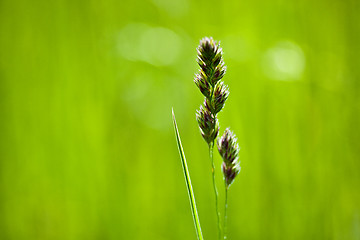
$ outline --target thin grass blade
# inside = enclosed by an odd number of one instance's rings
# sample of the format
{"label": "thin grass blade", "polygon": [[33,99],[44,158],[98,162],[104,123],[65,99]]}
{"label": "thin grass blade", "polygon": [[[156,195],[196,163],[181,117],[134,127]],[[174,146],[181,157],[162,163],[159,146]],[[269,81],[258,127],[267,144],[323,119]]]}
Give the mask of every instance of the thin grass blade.
{"label": "thin grass blade", "polygon": [[183,150],[179,133],[178,128],[176,122],[175,115],[173,110],[172,108],[172,112],[174,127],[177,143],[180,156],[182,164],[185,180],[188,192],[190,203],[193,219],[197,235],[198,240],[203,240],[203,239],[199,218],[198,213],[197,211],[195,198],[189,172],[186,161],[185,155]]}

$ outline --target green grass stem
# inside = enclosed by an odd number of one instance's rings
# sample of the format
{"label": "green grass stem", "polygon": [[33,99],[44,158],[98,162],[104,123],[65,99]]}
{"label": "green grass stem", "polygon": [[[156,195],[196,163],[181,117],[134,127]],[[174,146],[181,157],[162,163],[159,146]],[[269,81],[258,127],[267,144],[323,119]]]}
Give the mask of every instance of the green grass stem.
{"label": "green grass stem", "polygon": [[225,186],[225,202],[224,217],[224,240],[228,239],[227,238],[227,216],[228,200],[228,188],[229,187]]}
{"label": "green grass stem", "polygon": [[209,154],[212,166],[212,180],[214,192],[215,198],[215,205],[217,218],[218,232],[218,239],[221,240],[221,228],[220,217],[220,213],[218,203],[218,191],[216,186],[215,173],[215,167],[213,153],[214,143],[213,141],[210,145],[209,143]]}

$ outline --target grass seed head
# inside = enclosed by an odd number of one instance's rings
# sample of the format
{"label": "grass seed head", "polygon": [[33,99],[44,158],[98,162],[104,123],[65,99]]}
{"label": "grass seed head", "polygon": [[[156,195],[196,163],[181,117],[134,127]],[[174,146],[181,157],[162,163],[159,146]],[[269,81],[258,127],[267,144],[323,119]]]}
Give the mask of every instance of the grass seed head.
{"label": "grass seed head", "polygon": [[201,69],[208,78],[207,79],[209,84],[214,87],[217,82],[223,77],[226,71],[226,67],[225,67],[222,55],[223,55],[222,49],[218,43],[211,38],[206,37],[202,39],[201,38],[199,46],[197,49],[198,54],[198,58],[197,60],[199,65]]}
{"label": "grass seed head", "polygon": [[208,144],[213,143],[218,134],[219,129],[216,115],[224,106],[229,94],[228,88],[221,80],[226,72],[226,68],[222,57],[223,53],[219,43],[213,40],[213,38],[206,37],[201,39],[197,51],[198,54],[197,61],[200,67],[199,73],[195,75],[194,82],[201,92],[205,97],[204,103],[197,112],[196,116],[200,129],[200,131],[203,137]]}
{"label": "grass seed head", "polygon": [[229,187],[236,177],[240,171],[240,162],[238,161],[239,157],[239,153],[240,149],[235,134],[231,132],[229,128],[227,128],[224,133],[221,137],[217,142],[218,150],[223,160],[222,168],[225,180],[226,186]]}
{"label": "grass seed head", "polygon": [[216,114],[221,111],[225,104],[225,102],[227,99],[229,95],[229,93],[228,86],[227,86],[221,81],[217,84],[216,84],[213,95],[213,112]]}
{"label": "grass seed head", "polygon": [[196,117],[200,130],[201,134],[206,142],[209,144],[215,140],[218,134],[219,130],[218,122],[216,118],[210,111],[206,105],[201,105],[199,111],[198,109],[196,113]]}
{"label": "grass seed head", "polygon": [[211,94],[211,87],[208,81],[207,82],[207,78],[203,71],[200,71],[200,73],[195,75],[195,77],[194,81],[196,85],[204,96],[207,98],[210,98]]}

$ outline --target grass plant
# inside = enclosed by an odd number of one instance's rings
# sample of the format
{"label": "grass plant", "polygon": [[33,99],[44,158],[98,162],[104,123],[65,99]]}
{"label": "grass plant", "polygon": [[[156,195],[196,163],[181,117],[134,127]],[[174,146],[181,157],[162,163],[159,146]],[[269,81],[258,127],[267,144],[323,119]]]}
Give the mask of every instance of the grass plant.
{"label": "grass plant", "polygon": [[214,143],[219,131],[219,126],[217,118],[217,114],[224,106],[224,104],[228,97],[229,93],[227,88],[221,80],[226,71],[222,55],[222,50],[219,43],[218,45],[212,38],[203,38],[200,42],[198,49],[197,47],[198,56],[197,61],[200,67],[199,73],[195,77],[194,81],[197,86],[205,98],[203,104],[197,112],[196,117],[200,130],[201,134],[208,145],[212,171],[212,180],[215,198],[215,207],[217,219],[218,233],[218,239],[221,239],[222,232],[221,227],[220,214],[218,200],[218,192],[215,179],[215,167],[213,153]]}
{"label": "grass plant", "polygon": [[[213,149],[219,132],[220,127],[218,122],[217,115],[223,108],[229,95],[229,90],[222,80],[223,76],[225,75],[226,69],[223,59],[223,53],[219,43],[216,42],[211,38],[206,37],[201,40],[197,50],[198,56],[197,61],[200,67],[199,72],[195,76],[194,82],[204,96],[204,101],[196,113],[196,117],[199,127],[201,135],[208,145],[212,172],[212,181],[215,198],[215,209],[217,218],[218,234],[218,240],[222,238],[227,239],[227,209],[228,189],[240,171],[240,164],[238,160],[239,148],[235,135],[227,128],[222,136],[217,142],[217,148],[223,160],[222,167],[222,171],[224,176],[225,190],[225,203],[223,228],[222,232],[221,221],[218,198],[219,198],[215,178],[215,169]],[[184,172],[189,195],[194,222],[197,231],[198,239],[202,239],[200,224],[196,207],[195,197],[193,192],[189,174],[176,123],[174,113],[173,118],[177,142]]]}

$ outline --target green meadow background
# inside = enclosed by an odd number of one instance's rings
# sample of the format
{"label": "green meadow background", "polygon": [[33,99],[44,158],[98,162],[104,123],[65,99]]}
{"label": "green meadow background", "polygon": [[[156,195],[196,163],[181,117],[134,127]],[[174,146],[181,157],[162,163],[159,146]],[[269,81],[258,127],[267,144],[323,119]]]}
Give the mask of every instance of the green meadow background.
{"label": "green meadow background", "polygon": [[[229,191],[229,240],[273,239],[296,240],[360,240],[360,2],[356,0],[274,0],[236,0],[230,1],[152,0],[134,1],[116,0],[90,1],[58,0],[0,0],[0,240],[85,240],[140,239],[173,240],[196,239],[189,203],[171,119],[171,107],[175,111],[191,175],[205,240],[216,239],[216,221],[207,146],[200,135],[195,118],[195,111],[204,99],[192,81],[197,70],[196,47],[203,36],[211,36],[221,41],[228,70],[224,78],[230,89],[230,96],[223,111],[219,114],[221,133],[229,126],[237,134],[241,150],[240,155],[242,170]],[[220,200],[223,204],[224,191],[220,169],[221,158],[215,153]]]}

